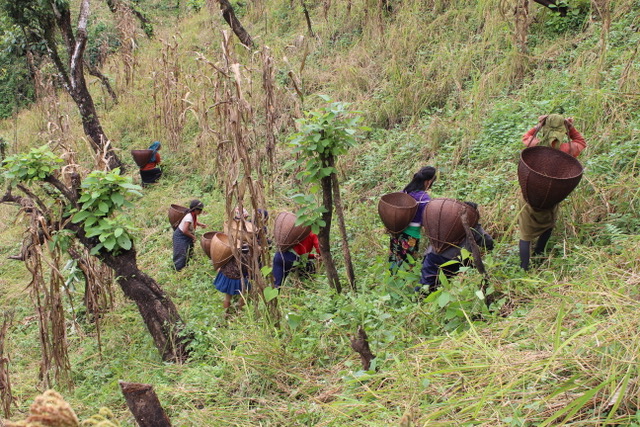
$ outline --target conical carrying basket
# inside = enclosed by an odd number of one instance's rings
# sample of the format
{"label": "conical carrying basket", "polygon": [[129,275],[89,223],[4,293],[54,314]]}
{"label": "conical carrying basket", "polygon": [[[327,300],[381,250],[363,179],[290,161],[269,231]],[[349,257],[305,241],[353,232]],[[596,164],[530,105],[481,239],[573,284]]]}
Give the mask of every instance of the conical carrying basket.
{"label": "conical carrying basket", "polygon": [[559,150],[544,146],[536,146],[524,149],[521,153],[518,169],[518,178],[524,199],[532,208],[541,210],[551,208],[563,200],[573,191],[580,181],[583,173],[583,168],[580,162],[572,156]]}
{"label": "conical carrying basket", "polygon": [[394,192],[382,196],[378,204],[378,213],[386,229],[392,233],[400,233],[408,226],[415,215],[418,208],[418,203],[413,197],[406,193],[402,192]]}
{"label": "conical carrying basket", "polygon": [[209,250],[209,256],[211,260],[213,265],[216,270],[225,265],[233,256],[232,248],[229,241],[229,237],[223,233],[217,233],[211,239]]}
{"label": "conical carrying basket", "polygon": [[210,251],[210,247],[212,238],[217,234],[221,232],[217,231],[212,231],[210,232],[204,233],[201,238],[201,246],[204,252],[208,258],[211,258]]}
{"label": "conical carrying basket", "polygon": [[274,239],[278,250],[283,251],[288,250],[307,237],[311,231],[311,227],[305,226],[295,225],[297,218],[295,214],[288,212],[280,212],[275,220],[274,229]]}
{"label": "conical carrying basket", "polygon": [[134,160],[138,167],[142,167],[149,163],[153,153],[153,150],[145,149],[141,150],[131,150],[131,154],[132,154]]}
{"label": "conical carrying basket", "polygon": [[184,217],[188,212],[188,208],[175,204],[171,204],[168,210],[168,218],[173,230],[175,230],[178,226]]}
{"label": "conical carrying basket", "polygon": [[466,210],[468,224],[471,228],[479,222],[479,212],[472,207],[458,200],[445,198],[437,198],[431,200],[426,206],[423,215],[423,225],[426,229],[431,244],[436,252],[441,252],[451,246],[455,246],[462,242],[466,235],[462,219],[462,213]]}

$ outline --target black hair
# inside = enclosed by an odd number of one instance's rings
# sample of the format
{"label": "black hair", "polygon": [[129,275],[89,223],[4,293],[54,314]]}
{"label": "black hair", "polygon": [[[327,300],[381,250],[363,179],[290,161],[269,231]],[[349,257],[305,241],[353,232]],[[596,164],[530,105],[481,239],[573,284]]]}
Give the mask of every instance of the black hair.
{"label": "black hair", "polygon": [[436,175],[436,168],[430,166],[426,166],[421,168],[418,172],[414,174],[412,179],[410,183],[403,189],[404,192],[409,193],[416,191],[424,191],[424,186],[425,182],[431,180],[435,181]]}
{"label": "black hair", "polygon": [[203,210],[204,206],[202,202],[200,200],[196,199],[192,200],[191,200],[190,204],[189,211],[199,210]]}
{"label": "black hair", "polygon": [[473,208],[477,210],[478,210],[478,204],[474,202],[470,201],[465,201],[464,203]]}

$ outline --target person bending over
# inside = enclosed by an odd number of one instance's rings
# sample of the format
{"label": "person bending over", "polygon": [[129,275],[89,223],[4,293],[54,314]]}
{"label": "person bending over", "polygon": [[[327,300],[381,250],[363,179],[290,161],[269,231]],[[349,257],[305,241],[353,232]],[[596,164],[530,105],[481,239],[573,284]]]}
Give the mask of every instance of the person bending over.
{"label": "person bending over", "polygon": [[[440,252],[436,252],[431,244],[427,249],[423,261],[420,280],[420,286],[416,287],[414,291],[423,293],[425,296],[434,291],[440,286],[439,279],[440,270],[444,273],[445,277],[450,278],[458,274],[460,266],[469,264],[468,260],[462,260],[460,251],[464,248],[471,253],[472,244],[466,236],[458,246],[450,245],[444,250]],[[493,238],[483,229],[479,222],[470,229],[476,244],[480,247],[490,251],[494,246]],[[477,210],[477,204],[473,202],[464,202],[468,205]],[[456,260],[451,263],[443,266],[443,264]]]}

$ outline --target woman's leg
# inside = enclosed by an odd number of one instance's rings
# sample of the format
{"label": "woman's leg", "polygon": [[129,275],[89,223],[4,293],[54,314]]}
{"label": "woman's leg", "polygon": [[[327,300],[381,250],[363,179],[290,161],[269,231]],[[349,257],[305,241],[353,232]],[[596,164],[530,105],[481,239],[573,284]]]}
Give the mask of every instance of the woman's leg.
{"label": "woman's leg", "polygon": [[227,294],[225,292],[223,302],[223,307],[225,311],[225,313],[228,313],[230,308],[232,296],[233,295]]}
{"label": "woman's leg", "polygon": [[530,251],[531,243],[530,241],[520,240],[519,243],[519,247],[520,265],[522,269],[527,270],[529,269],[530,255]]}
{"label": "woman's leg", "polygon": [[544,232],[538,239],[533,253],[535,255],[539,255],[543,253],[544,253],[547,244],[550,237],[552,233],[553,228],[550,228]]}
{"label": "woman's leg", "polygon": [[272,273],[274,277],[274,287],[279,288],[282,284],[284,280],[289,273],[293,267],[294,262],[299,258],[294,254],[290,252],[277,252],[274,257],[273,262],[272,269]]}
{"label": "woman's leg", "polygon": [[187,262],[189,247],[189,241],[194,242],[187,236],[178,228],[174,231],[173,238],[173,260],[174,266],[177,271],[181,270],[186,266]]}

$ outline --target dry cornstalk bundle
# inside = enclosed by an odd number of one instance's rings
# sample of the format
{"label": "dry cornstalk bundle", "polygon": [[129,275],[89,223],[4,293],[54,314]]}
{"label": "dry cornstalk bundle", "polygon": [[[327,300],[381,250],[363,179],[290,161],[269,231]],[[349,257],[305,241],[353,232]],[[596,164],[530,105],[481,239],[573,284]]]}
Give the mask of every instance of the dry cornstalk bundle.
{"label": "dry cornstalk bundle", "polygon": [[165,137],[171,150],[178,150],[182,139],[182,133],[186,120],[187,105],[185,101],[189,89],[183,82],[181,59],[179,53],[179,46],[177,38],[173,36],[173,42],[162,41],[163,46],[161,60],[158,64],[158,68],[152,73],[154,84],[154,104],[157,110],[155,116],[160,118],[160,127],[166,131]]}
{"label": "dry cornstalk bundle", "polygon": [[49,255],[51,269],[48,284],[46,280],[43,266],[45,261],[43,250],[45,242],[50,239],[49,232],[49,225],[43,213],[35,205],[31,198],[39,199],[27,189],[21,186],[22,191],[26,193],[30,198],[21,198],[22,210],[29,220],[29,227],[27,236],[20,255],[32,277],[28,287],[37,314],[41,352],[40,379],[44,387],[50,387],[51,383],[50,373],[53,369],[55,381],[63,387],[71,386],[70,373],[70,365],[68,357],[68,346],[66,338],[66,326],[62,301],[61,288],[64,282],[60,273],[60,250],[56,247]]}
{"label": "dry cornstalk bundle", "polygon": [[[247,99],[254,99],[251,73],[239,64],[232,53],[231,40],[226,32],[223,32],[223,60],[216,77],[216,103],[215,116],[219,133],[218,149],[219,169],[218,179],[224,186],[226,198],[226,211],[228,220],[233,220],[237,210],[241,216],[244,209],[245,200],[248,198],[254,228],[261,231],[265,225],[265,218],[257,212],[265,207],[264,186],[261,164],[263,159],[268,157],[264,145],[258,144],[255,134],[255,111]],[[266,287],[266,283],[260,272],[260,265],[266,265],[266,236],[262,233],[251,233],[249,244],[253,247],[251,264],[249,268],[253,294],[257,291],[261,292]],[[235,241],[231,241],[230,245],[236,260],[240,261],[239,252]],[[230,239],[235,240],[233,234]]]}
{"label": "dry cornstalk bundle", "polygon": [[124,80],[126,88],[130,89],[133,84],[136,68],[138,64],[135,52],[137,47],[136,34],[136,25],[135,18],[129,8],[121,7],[116,9],[116,16],[117,28],[119,33],[120,43],[120,54],[122,61],[124,79],[117,80]]}
{"label": "dry cornstalk bundle", "polygon": [[14,314],[13,312],[3,312],[3,322],[0,328],[0,398],[4,415],[7,419],[10,416],[13,399],[8,367],[10,362],[9,357],[4,354],[4,345],[8,330],[12,323]]}
{"label": "dry cornstalk bundle", "polygon": [[217,146],[216,142],[219,138],[218,131],[215,126],[215,110],[222,101],[218,98],[220,93],[217,88],[220,83],[219,79],[213,78],[217,73],[222,71],[216,64],[210,61],[202,53],[197,53],[197,68],[185,84],[189,85],[187,95],[183,101],[189,106],[185,109],[195,118],[200,131],[196,137],[195,143],[197,152],[195,167],[206,175],[215,174],[216,162],[211,160],[217,158]]}

